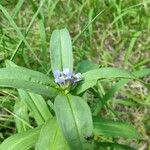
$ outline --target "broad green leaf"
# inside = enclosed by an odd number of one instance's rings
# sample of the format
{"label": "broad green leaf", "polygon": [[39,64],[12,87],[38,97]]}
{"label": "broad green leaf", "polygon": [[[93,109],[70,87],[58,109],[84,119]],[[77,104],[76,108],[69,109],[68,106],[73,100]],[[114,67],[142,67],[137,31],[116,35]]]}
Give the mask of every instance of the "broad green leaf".
{"label": "broad green leaf", "polygon": [[42,124],[50,118],[52,118],[52,115],[48,108],[48,107],[45,101],[42,96],[37,94],[31,93],[29,93],[23,90],[18,90],[20,96],[22,101],[24,101],[24,102],[28,107],[28,108],[32,114],[36,121],[38,125]]}
{"label": "broad green leaf", "polygon": [[89,80],[93,80],[94,79],[96,80],[106,78],[135,78],[133,75],[125,70],[118,68],[114,68],[106,67],[108,68],[103,68],[92,70],[87,72],[82,75],[84,78],[85,82]]}
{"label": "broad green leaf", "polygon": [[100,149],[98,148],[105,150],[108,148],[110,148],[118,150],[135,150],[135,149],[127,145],[120,144],[116,143],[104,142],[98,142],[96,143],[97,145],[97,149]]}
{"label": "broad green leaf", "polygon": [[67,29],[63,29],[59,30],[54,30],[51,37],[50,44],[50,54],[52,70],[53,72],[58,69],[62,71],[65,68],[69,68],[72,72],[73,70],[73,59],[72,48],[71,39],[69,33]]}
{"label": "broad green leaf", "polygon": [[[16,100],[14,108],[14,113],[22,119],[29,123],[29,119],[27,106],[26,106],[24,102],[20,100]],[[22,122],[22,121],[17,118],[13,118],[15,119],[15,122],[17,130],[19,133],[27,130],[28,128],[28,126]]]}
{"label": "broad green leaf", "polygon": [[135,73],[130,73],[125,70],[117,68],[102,68],[98,69],[92,70],[82,74],[84,81],[81,82],[76,88],[76,90],[75,88],[77,94],[79,94],[83,92],[89,88],[89,83],[90,83],[94,80],[105,79],[105,78],[108,79],[119,78],[128,79],[132,80],[130,79],[137,79],[138,77],[137,78],[136,73],[134,74]]}
{"label": "broad green leaf", "polygon": [[107,120],[96,117],[93,118],[94,127],[94,131],[95,135],[101,135],[113,137],[122,137],[129,138],[138,139],[139,137],[139,135],[136,130],[133,126],[123,122],[110,120]]}
{"label": "broad green leaf", "polygon": [[36,71],[33,71],[28,69],[24,69],[16,67],[10,67],[8,68],[4,68],[0,69],[0,87],[10,87],[23,89],[27,91],[33,92],[51,97],[56,96],[57,92],[57,90],[49,86],[51,85],[51,80],[45,75]]}
{"label": "broad green leaf", "polygon": [[36,144],[35,150],[70,150],[69,146],[68,145],[61,132],[57,122],[55,118],[48,120],[42,127],[38,141]]}
{"label": "broad green leaf", "polygon": [[48,76],[40,72],[36,71],[23,67],[17,65],[11,61],[9,60],[7,60],[5,61],[7,68],[9,67],[8,71],[9,69],[9,72],[13,71],[12,72],[14,75],[15,77],[15,70],[18,74],[23,75],[19,77],[22,79],[25,79],[31,81],[41,83],[47,85],[54,86],[54,81]]}
{"label": "broad green leaf", "polygon": [[40,131],[41,128],[36,128],[34,129],[28,130],[28,131],[16,134],[10,137],[5,140],[4,141],[0,146],[0,150],[27,150],[34,146],[36,143],[37,142]]}
{"label": "broad green leaf", "polygon": [[[28,107],[28,108],[33,115],[33,116],[35,119],[38,125],[42,124],[50,118],[52,118],[52,114],[51,114],[45,101],[42,96],[37,94],[31,93],[29,93],[23,90],[19,89],[18,90],[18,91],[22,101],[24,101],[24,105],[25,103]],[[9,67],[13,67],[22,68],[18,66],[17,65],[10,61],[6,61],[6,66]]]}
{"label": "broad green leaf", "polygon": [[[87,146],[89,146],[86,140],[86,137],[89,137],[93,135],[93,125],[91,113],[89,106],[87,104],[81,97],[73,96],[69,94],[67,95],[58,95],[55,100],[54,105],[57,119],[60,126],[65,137],[71,148],[72,149],[78,149],[82,150],[83,149]],[[92,150],[92,146],[91,149]]]}
{"label": "broad green leaf", "polygon": [[77,71],[81,73],[84,73],[91,70],[98,69],[99,67],[99,65],[92,62],[88,60],[84,60],[82,61],[78,64],[78,68]]}

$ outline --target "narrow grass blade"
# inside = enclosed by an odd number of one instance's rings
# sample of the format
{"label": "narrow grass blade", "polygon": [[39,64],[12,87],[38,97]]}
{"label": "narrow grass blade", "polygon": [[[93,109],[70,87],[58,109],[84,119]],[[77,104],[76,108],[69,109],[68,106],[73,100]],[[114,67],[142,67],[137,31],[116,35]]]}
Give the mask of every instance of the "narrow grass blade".
{"label": "narrow grass blade", "polygon": [[86,28],[87,30],[90,25],[91,24],[105,11],[103,10],[101,11],[89,22],[88,22],[87,26],[86,24],[82,31],[75,36],[73,40],[73,45],[77,40],[77,39],[81,36],[84,31],[86,31]]}
{"label": "narrow grass blade", "polygon": [[137,39],[141,34],[143,32],[140,31],[138,32],[136,32],[133,36],[130,42],[129,47],[126,52],[125,57],[125,64],[127,64],[130,56],[131,56],[131,52],[132,52],[134,46]]}
{"label": "narrow grass blade", "polygon": [[38,62],[42,67],[45,71],[46,71],[44,66],[43,66],[41,62],[34,52],[30,45],[29,44],[20,30],[17,26],[13,19],[5,8],[1,5],[0,4],[0,9],[8,20],[12,27],[15,29],[19,36],[23,41],[27,47],[31,52],[34,56]]}
{"label": "narrow grass blade", "polygon": [[[27,28],[26,29],[25,35],[24,36],[26,37],[35,20],[39,13],[45,1],[46,0],[42,0],[44,1],[41,1],[41,3],[35,14],[33,16]],[[21,39],[16,47],[16,48],[13,53],[10,59],[11,60],[13,60],[16,55],[18,50],[19,50],[20,47],[23,42],[23,39]]]}
{"label": "narrow grass blade", "polygon": [[25,0],[19,0],[16,6],[13,11],[13,17],[12,15],[13,19],[17,14],[21,8]]}
{"label": "narrow grass blade", "polygon": [[[41,50],[42,58],[45,59],[47,55],[47,44],[46,39],[45,24],[45,20],[42,9],[41,7],[39,14],[36,16],[38,17],[39,29],[41,41]],[[33,12],[36,12],[38,10],[38,6],[37,6],[35,1],[31,0],[30,1],[30,2],[32,6]]]}

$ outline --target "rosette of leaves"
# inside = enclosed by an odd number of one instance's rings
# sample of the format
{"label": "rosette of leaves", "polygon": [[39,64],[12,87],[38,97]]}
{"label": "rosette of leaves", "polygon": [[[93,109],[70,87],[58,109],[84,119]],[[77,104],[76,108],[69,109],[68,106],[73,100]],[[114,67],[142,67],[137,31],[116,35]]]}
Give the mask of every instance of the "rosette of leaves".
{"label": "rosette of leaves", "polygon": [[[53,31],[50,42],[50,56],[52,72],[53,76],[46,75],[40,72],[17,66],[12,62],[6,60],[6,68],[0,68],[0,87],[15,88],[17,89],[19,95],[19,99],[16,103],[14,109],[16,128],[18,133],[4,140],[0,146],[0,150],[25,150],[33,148],[37,150],[77,150],[75,149],[83,150],[87,149],[88,150],[97,149],[100,147],[107,147],[125,149],[132,149],[130,147],[116,143],[110,142],[103,142],[98,140],[98,137],[102,136],[111,137],[121,137],[137,139],[139,135],[132,125],[118,121],[108,120],[100,118],[98,113],[95,115],[84,98],[83,93],[90,88],[96,85],[97,82],[104,79],[116,79],[120,81],[116,83],[117,84],[112,86],[104,96],[103,100],[107,101],[120,88],[130,80],[150,74],[150,69],[143,69],[142,71],[130,73],[122,69],[114,68],[101,68],[97,65],[93,65],[90,63],[82,63],[85,64],[80,67],[82,73],[82,66],[84,71],[82,74],[78,72],[76,73],[73,72],[73,59],[71,39],[67,29],[62,29]],[[30,122],[31,116],[35,120],[37,127],[33,126]],[[48,105],[46,99],[50,98],[49,105]],[[99,110],[99,105],[96,106]],[[48,108],[50,104],[51,109]],[[89,64],[89,67],[85,66]]]}

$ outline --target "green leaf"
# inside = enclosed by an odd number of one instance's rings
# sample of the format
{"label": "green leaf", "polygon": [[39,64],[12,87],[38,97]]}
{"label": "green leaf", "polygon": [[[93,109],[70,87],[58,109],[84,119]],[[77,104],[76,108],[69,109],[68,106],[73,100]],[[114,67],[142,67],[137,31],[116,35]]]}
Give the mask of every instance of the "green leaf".
{"label": "green leaf", "polygon": [[42,124],[50,118],[52,118],[53,117],[50,111],[49,110],[47,105],[45,101],[42,96],[37,94],[25,92],[24,90],[18,90],[19,94],[21,98],[28,107],[28,108],[33,115],[33,116],[35,119],[38,125],[41,125]]}
{"label": "green leaf", "polygon": [[39,138],[37,143],[36,144],[35,150],[68,150],[70,149],[67,143],[62,134],[58,125],[58,123],[57,123],[55,118],[48,120],[43,126],[41,130]]}
{"label": "green leaf", "polygon": [[[16,100],[15,102],[14,111],[15,115],[20,116],[18,117],[24,120],[29,123],[29,119],[27,106],[26,106],[24,102],[19,100]],[[28,128],[28,126],[20,120],[18,118],[14,118],[15,120],[15,122],[17,130],[19,133],[27,130]]]}
{"label": "green leaf", "polygon": [[[86,102],[80,97],[69,95],[58,95],[55,100],[54,105],[57,118],[59,124],[65,137],[71,148],[72,149],[80,149],[80,150],[84,149],[87,145],[90,147],[90,145],[87,144],[86,137],[89,137],[93,135],[93,125],[91,113],[90,109]],[[92,147],[91,148],[92,150]]]}
{"label": "green leaf", "polygon": [[91,70],[98,69],[99,67],[99,65],[92,62],[88,60],[84,60],[82,61],[78,64],[78,68],[77,71],[81,73],[84,73]]}
{"label": "green leaf", "polygon": [[62,71],[65,68],[69,68],[72,72],[73,70],[73,59],[72,48],[71,39],[69,33],[67,29],[62,29],[60,30],[54,30],[51,37],[50,44],[50,53],[51,63],[52,71],[56,70],[58,69]]}
{"label": "green leaf", "polygon": [[83,74],[83,76],[85,80],[86,81],[95,79],[96,80],[104,78],[136,78],[134,77],[133,76],[133,75],[125,70],[118,68],[113,68],[107,67],[109,68],[102,68],[89,71]]}
{"label": "green leaf", "polygon": [[96,81],[100,79],[104,79],[107,78],[105,79],[117,78],[132,79],[136,79],[136,75],[135,77],[132,73],[130,73],[125,70],[117,68],[111,68],[107,67],[109,68],[103,68],[92,70],[82,74],[82,75],[84,79],[85,80],[81,82],[76,88],[76,93],[79,94],[83,92],[89,88],[89,82],[90,84],[93,80]]}
{"label": "green leaf", "polygon": [[28,69],[16,67],[11,67],[7,68],[4,68],[0,69],[0,87],[10,87],[23,89],[27,91],[34,92],[39,94],[49,96],[47,97],[52,97],[56,96],[57,92],[57,90],[49,86],[52,84],[52,83],[50,79],[45,75],[39,72],[30,70]]}
{"label": "green leaf", "polygon": [[[22,101],[24,101],[24,105],[25,103],[28,107],[28,108],[33,115],[33,116],[35,119],[38,125],[42,124],[50,118],[52,118],[53,117],[51,113],[48,108],[48,107],[43,97],[40,95],[32,93],[29,93],[25,91],[24,90],[18,89],[18,91]],[[18,66],[12,62],[10,61],[6,61],[6,66],[9,67],[21,68],[22,70],[22,68]]]}
{"label": "green leaf", "polygon": [[139,135],[136,130],[133,126],[123,122],[110,120],[107,120],[96,117],[93,118],[94,126],[94,131],[95,135],[101,135],[113,137],[122,137],[129,138],[138,139],[139,137]]}
{"label": "green leaf", "polygon": [[[48,76],[40,72],[25,68],[26,67],[17,66],[16,64],[9,60],[6,60],[5,62],[8,69],[9,67],[8,71],[10,69],[9,73],[11,70],[14,75],[15,77],[16,75],[15,76],[15,71],[18,73],[20,73],[20,75],[23,75],[19,77],[22,79],[25,79],[31,81],[38,82],[36,83],[41,83],[45,85],[55,86],[54,85],[54,81]],[[6,68],[1,68],[4,69]]]}
{"label": "green leaf", "polygon": [[29,149],[35,145],[38,139],[38,138],[40,131],[41,128],[37,128],[29,130],[28,131],[16,134],[10,137],[5,140],[4,141],[0,146],[0,150],[25,150]]}

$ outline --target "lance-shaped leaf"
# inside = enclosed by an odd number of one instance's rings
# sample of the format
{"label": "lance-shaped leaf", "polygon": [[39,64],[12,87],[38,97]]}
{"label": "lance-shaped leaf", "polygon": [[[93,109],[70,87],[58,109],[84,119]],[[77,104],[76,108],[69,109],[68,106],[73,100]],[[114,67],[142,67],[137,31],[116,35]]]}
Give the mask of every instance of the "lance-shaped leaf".
{"label": "lance-shaped leaf", "polygon": [[41,125],[42,124],[50,118],[52,118],[53,117],[43,97],[40,95],[32,93],[29,93],[23,90],[18,89],[20,90],[18,90],[21,100],[28,106],[28,108],[32,114],[36,121],[38,125]]}
{"label": "lance-shaped leaf", "polygon": [[129,138],[138,139],[139,137],[139,135],[135,128],[131,125],[130,125],[127,123],[118,121],[108,120],[103,119],[96,117],[93,118],[94,128],[94,134],[97,135],[102,135],[110,137],[122,137]]}
{"label": "lance-shaped leaf", "polygon": [[17,67],[10,67],[8,68],[4,68],[0,69],[0,87],[10,87],[23,89],[30,92],[36,93],[50,97],[56,96],[57,92],[57,90],[51,87],[50,86],[52,82],[51,81],[47,76],[39,72],[30,70],[28,69]]}
{"label": "lance-shaped leaf", "polygon": [[10,137],[5,140],[4,141],[0,146],[0,150],[25,150],[29,149],[35,145],[38,139],[38,138],[40,131],[41,128],[37,128],[29,130],[28,131],[16,134]]}
{"label": "lance-shaped leaf", "polygon": [[[59,124],[66,139],[70,146],[72,150],[78,149],[82,150],[83,149],[87,146],[89,146],[86,140],[86,138],[92,136],[93,134],[93,125],[91,113],[90,109],[86,102],[80,97],[69,95],[58,95],[55,100],[54,105],[57,118]],[[92,147],[91,148],[92,150]]]}
{"label": "lance-shaped leaf", "polygon": [[[52,115],[43,97],[40,95],[33,93],[26,92],[25,90],[19,89],[18,90],[19,94],[22,102],[24,102],[30,111],[36,121],[38,125],[41,125],[42,124],[50,118],[52,118]],[[6,62],[6,66],[8,67],[12,67],[16,68],[16,67],[21,69],[23,68],[16,65],[16,64],[8,60]],[[48,78],[47,80],[49,80],[49,78],[46,75],[45,78]],[[18,108],[16,111],[19,110]]]}
{"label": "lance-shaped leaf", "polygon": [[[76,93],[79,94],[83,92],[89,88],[93,86],[93,83],[92,86],[89,86],[92,82],[96,81],[100,79],[112,79],[116,78],[131,79],[137,79],[136,74],[134,75],[133,73],[129,73],[128,71],[118,68],[113,68],[107,67],[109,68],[103,68],[92,70],[82,74],[82,76],[84,80],[84,81],[81,82],[76,88]],[[95,83],[96,85],[96,82]]]}
{"label": "lance-shaped leaf", "polygon": [[63,136],[61,131],[55,118],[48,120],[42,127],[38,141],[36,144],[35,150],[70,150],[70,149],[64,137]]}
{"label": "lance-shaped leaf", "polygon": [[69,68],[72,72],[73,70],[73,61],[72,46],[71,39],[69,33],[67,29],[62,29],[60,30],[54,30],[51,37],[50,44],[50,53],[51,63],[52,71],[59,69],[59,70],[63,70],[65,68]]}

